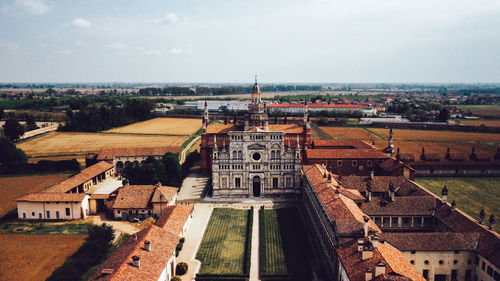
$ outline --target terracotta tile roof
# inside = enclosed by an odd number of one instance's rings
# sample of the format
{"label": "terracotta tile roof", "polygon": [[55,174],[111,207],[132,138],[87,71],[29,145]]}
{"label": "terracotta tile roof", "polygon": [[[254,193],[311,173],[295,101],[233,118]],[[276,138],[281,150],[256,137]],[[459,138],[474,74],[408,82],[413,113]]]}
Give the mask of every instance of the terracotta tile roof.
{"label": "terracotta tile roof", "polygon": [[[349,108],[353,109],[362,108],[369,108],[368,106],[364,106],[359,104],[308,104],[308,108],[312,109],[315,108]],[[268,104],[267,107],[272,108],[284,108],[288,107],[299,108],[303,108],[305,104]]]}
{"label": "terracotta tile roof", "polygon": [[471,158],[481,161],[490,161],[492,157],[493,156],[489,153],[483,152],[473,152],[475,153],[471,154]]}
{"label": "terracotta tile roof", "polygon": [[80,185],[85,183],[90,180],[94,177],[111,169],[114,167],[114,164],[104,161],[95,164],[81,171],[77,174],[49,188],[41,192],[58,193],[62,193],[67,192],[76,187]]}
{"label": "terracotta tile roof", "polygon": [[119,189],[117,197],[113,205],[113,209],[147,209],[152,207],[150,203],[153,194],[156,186],[148,185],[129,185]]}
{"label": "terracotta tile roof", "polygon": [[401,169],[405,166],[404,165],[401,161],[391,158],[390,158],[377,165],[379,166],[378,167],[389,173],[391,173],[399,169]]}
{"label": "terracotta tile roof", "polygon": [[432,197],[428,196],[418,196],[400,197],[396,196],[394,202],[388,202],[388,200],[384,198],[372,198],[372,201],[368,202],[363,202],[360,208],[362,211],[371,216],[374,215],[429,215],[427,216],[433,215],[436,205],[436,199]]}
{"label": "terracotta tile roof", "polygon": [[382,235],[386,240],[388,242],[397,248],[402,251],[454,251],[458,250],[471,251],[475,251],[479,238],[479,233],[464,233],[446,232],[416,233],[411,233],[387,232]]}
{"label": "terracotta tile roof", "polygon": [[415,158],[414,154],[410,153],[400,153],[399,156],[398,156],[401,161],[414,161],[415,159]]}
{"label": "terracotta tile roof", "polygon": [[94,199],[109,199],[111,195],[112,194],[93,194],[89,197],[90,201],[92,199],[96,200]]}
{"label": "terracotta tile roof", "polygon": [[439,205],[436,210],[434,217],[446,225],[452,230],[456,232],[480,232],[484,229],[482,226],[475,222],[475,220],[458,209],[453,210],[449,204],[442,204],[438,198],[437,200]]}
{"label": "terracotta tile roof", "polygon": [[345,196],[356,202],[360,201],[364,201],[366,199],[358,190],[354,189],[346,189],[342,188],[338,190],[340,191],[339,192]]}
{"label": "terracotta tile roof", "polygon": [[349,149],[345,150],[325,149],[306,149],[306,158],[309,159],[384,159],[389,158],[389,156],[378,151],[371,149]]}
{"label": "terracotta tile roof", "polygon": [[451,152],[447,154],[446,157],[447,158],[452,161],[465,161],[467,158],[465,154],[458,152]]}
{"label": "terracotta tile roof", "polygon": [[424,157],[423,160],[428,161],[439,161],[440,159],[440,155],[437,153],[426,153],[422,156]]}
{"label": "terracotta tile roof", "polygon": [[110,148],[102,149],[99,153],[97,159],[100,160],[112,160],[116,157],[121,157],[132,156],[130,157],[139,156],[162,156],[167,152],[171,151],[172,146],[167,146],[163,147],[138,147],[116,148]]}
{"label": "terracotta tile roof", "polygon": [[37,193],[33,193],[27,194],[15,200],[19,202],[21,201],[24,202],[82,202],[87,194],[83,193],[44,193],[41,192]]}
{"label": "terracotta tile roof", "polygon": [[[362,252],[358,250],[358,243],[356,238],[340,245],[337,249],[337,253],[348,276],[350,281],[365,281],[365,273],[370,269],[374,273],[376,265],[382,262],[385,264],[385,274],[389,280],[408,280],[406,279],[391,279],[392,276],[399,275],[415,281],[423,281],[425,280],[410,263],[402,253],[388,243],[379,242],[377,247],[373,249],[373,256],[364,260],[362,258]],[[386,280],[384,279],[375,279],[378,280]]]}
{"label": "terracotta tile roof", "polygon": [[179,235],[182,231],[184,225],[191,214],[193,210],[193,205],[176,205],[174,206],[169,206],[165,209],[160,217],[156,223],[156,226],[160,227],[166,231],[171,232],[176,235]]}
{"label": "terracotta tile roof", "polygon": [[352,189],[356,189],[362,193],[366,193],[366,189],[369,183],[372,192],[388,192],[390,184],[392,183],[396,189],[396,195],[401,196],[430,196],[412,181],[407,179],[402,176],[376,176],[372,179],[366,176],[358,176],[350,175],[340,177],[339,182],[343,187]]}
{"label": "terracotta tile roof", "polygon": [[316,148],[320,148],[341,149],[371,149],[371,145],[361,140],[340,140],[334,139],[320,140],[318,139],[313,141],[313,147]]}
{"label": "terracotta tile roof", "polygon": [[[179,189],[179,188],[176,187],[166,186],[159,185],[155,190],[152,197],[151,202],[152,203],[168,202],[175,196]],[[163,196],[163,201],[160,195],[161,193]]]}
{"label": "terracotta tile roof", "polygon": [[[124,242],[118,248],[111,257],[106,260],[101,266],[99,270],[94,274],[90,280],[157,280],[161,277],[162,272],[169,260],[174,254],[176,246],[179,240],[179,236],[169,232],[157,226],[154,225],[146,229],[142,230],[135,234],[138,240],[134,240],[134,235],[132,235]],[[132,260],[132,256],[140,257],[140,268],[133,265]],[[151,252],[148,252],[144,247],[144,241],[151,241]]]}
{"label": "terracotta tile roof", "polygon": [[477,248],[478,253],[489,261],[493,264],[498,268],[500,268],[500,236],[498,233],[484,229],[481,232],[479,240],[478,249]]}
{"label": "terracotta tile roof", "polygon": [[211,124],[207,126],[207,128],[206,133],[210,134],[214,134],[227,133],[230,131],[239,131],[237,126],[236,126],[232,124]]}
{"label": "terracotta tile roof", "polygon": [[296,134],[303,133],[304,129],[305,128],[301,125],[293,124],[269,124],[268,128],[270,132],[271,131],[282,131],[286,133],[284,134]]}

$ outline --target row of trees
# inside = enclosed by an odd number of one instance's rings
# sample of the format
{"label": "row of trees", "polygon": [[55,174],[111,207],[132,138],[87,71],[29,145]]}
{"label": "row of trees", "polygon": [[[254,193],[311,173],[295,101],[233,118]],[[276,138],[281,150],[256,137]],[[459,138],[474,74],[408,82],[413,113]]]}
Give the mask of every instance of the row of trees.
{"label": "row of trees", "polygon": [[[200,86],[195,88],[189,87],[167,87],[161,88],[151,87],[139,89],[140,90],[136,93],[141,96],[184,96],[199,95],[197,96],[206,95],[225,95],[238,94],[251,93],[252,89],[252,86],[233,86],[211,87]],[[322,87],[317,85],[273,85],[269,86],[262,86],[261,90],[265,92],[278,92],[301,91],[318,91],[322,90]]]}
{"label": "row of trees", "polygon": [[152,110],[154,107],[154,103],[148,100],[126,100],[123,106],[119,107],[114,105],[109,106],[104,104],[99,105],[94,103],[75,113],[69,109],[66,113],[68,120],[65,125],[59,128],[60,131],[74,131],[93,132],[110,129],[111,128],[149,119],[153,117]]}
{"label": "row of trees", "polygon": [[145,161],[141,166],[135,166],[126,167],[123,172],[123,175],[129,180],[130,184],[141,185],[151,185],[159,182],[163,185],[179,187],[182,183],[182,180],[186,177],[189,172],[190,168],[194,166],[200,159],[200,154],[197,152],[190,153],[186,158],[185,162],[181,166],[177,155],[168,151],[160,160],[150,156]]}

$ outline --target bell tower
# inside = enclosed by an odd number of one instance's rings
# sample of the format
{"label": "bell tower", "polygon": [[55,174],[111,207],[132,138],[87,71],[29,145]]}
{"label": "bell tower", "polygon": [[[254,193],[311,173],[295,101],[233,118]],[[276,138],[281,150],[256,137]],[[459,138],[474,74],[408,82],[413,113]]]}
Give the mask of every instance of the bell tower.
{"label": "bell tower", "polygon": [[245,125],[244,130],[248,130],[254,127],[257,127],[263,130],[268,130],[268,121],[267,108],[261,99],[261,91],[257,81],[257,76],[255,76],[255,83],[252,89],[251,97],[251,101],[248,112],[245,117]]}

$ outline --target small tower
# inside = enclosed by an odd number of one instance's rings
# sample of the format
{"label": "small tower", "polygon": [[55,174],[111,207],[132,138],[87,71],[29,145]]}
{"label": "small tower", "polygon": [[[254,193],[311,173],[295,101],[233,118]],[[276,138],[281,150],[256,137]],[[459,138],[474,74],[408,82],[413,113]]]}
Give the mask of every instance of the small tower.
{"label": "small tower", "polygon": [[308,114],[308,104],[306,100],[304,105],[303,120],[303,125],[307,127],[308,125],[308,119],[309,121]]}
{"label": "small tower", "polygon": [[204,108],[203,123],[202,128],[204,133],[206,133],[206,130],[208,126],[209,120],[208,108],[208,104],[206,100],[205,102]]}
{"label": "small tower", "polygon": [[448,190],[446,186],[447,185],[445,185],[442,190],[442,195],[441,199],[442,203],[446,203],[447,201],[448,194]]}
{"label": "small tower", "polygon": [[451,211],[455,211],[456,209],[456,204],[454,199],[451,204]]}
{"label": "small tower", "polygon": [[479,214],[479,223],[482,224],[484,223],[485,215],[486,217],[484,209],[481,209],[480,213]]}
{"label": "small tower", "polygon": [[489,228],[490,230],[494,230],[495,220],[494,215],[492,214],[489,219]]}

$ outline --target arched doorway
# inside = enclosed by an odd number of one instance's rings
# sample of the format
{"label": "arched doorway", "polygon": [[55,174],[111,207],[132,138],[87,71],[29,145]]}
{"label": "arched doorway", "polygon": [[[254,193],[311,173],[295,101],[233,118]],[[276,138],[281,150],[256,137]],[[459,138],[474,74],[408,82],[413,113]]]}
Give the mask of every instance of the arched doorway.
{"label": "arched doorway", "polygon": [[261,189],[261,178],[259,176],[255,176],[253,179],[253,196],[256,197],[260,197]]}

